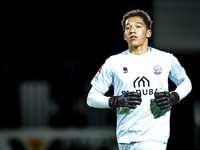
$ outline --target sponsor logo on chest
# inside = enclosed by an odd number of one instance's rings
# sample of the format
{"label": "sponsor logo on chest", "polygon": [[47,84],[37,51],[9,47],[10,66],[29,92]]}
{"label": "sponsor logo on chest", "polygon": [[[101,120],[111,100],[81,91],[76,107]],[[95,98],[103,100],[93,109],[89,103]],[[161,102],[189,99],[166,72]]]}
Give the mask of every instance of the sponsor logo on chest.
{"label": "sponsor logo on chest", "polygon": [[[152,82],[151,84],[152,81],[150,81],[150,77],[147,77],[146,75],[144,76],[139,76],[134,79],[133,80],[133,88],[135,88],[137,93],[138,92],[141,93],[143,95],[153,95],[155,91],[154,90],[151,86]],[[156,65],[153,67],[152,67],[151,72],[149,68],[150,73],[149,71],[149,73],[151,74],[153,73],[155,77],[151,77],[151,78],[155,78],[159,76],[156,75],[161,75],[163,71],[162,67],[160,65]],[[129,70],[128,67],[123,67],[122,71],[123,71],[124,74],[129,74]],[[129,92],[127,91],[122,91],[122,93]],[[145,74],[147,74],[146,72]],[[130,69],[130,66],[129,67]],[[136,71],[137,73],[137,70]]]}

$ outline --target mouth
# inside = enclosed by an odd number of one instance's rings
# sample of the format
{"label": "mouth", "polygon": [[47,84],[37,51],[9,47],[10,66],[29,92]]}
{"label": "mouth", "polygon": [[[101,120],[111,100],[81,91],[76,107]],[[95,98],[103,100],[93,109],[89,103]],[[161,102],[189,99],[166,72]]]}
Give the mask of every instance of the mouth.
{"label": "mouth", "polygon": [[131,38],[130,39],[134,40],[138,37],[134,35],[133,35],[129,37]]}

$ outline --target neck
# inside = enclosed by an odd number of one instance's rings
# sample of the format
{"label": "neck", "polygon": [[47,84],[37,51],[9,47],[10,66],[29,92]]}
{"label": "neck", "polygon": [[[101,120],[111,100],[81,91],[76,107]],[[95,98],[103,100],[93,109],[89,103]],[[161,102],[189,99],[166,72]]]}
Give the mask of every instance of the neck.
{"label": "neck", "polygon": [[142,55],[148,52],[148,44],[143,45],[138,47],[130,46],[129,44],[129,52],[135,55]]}

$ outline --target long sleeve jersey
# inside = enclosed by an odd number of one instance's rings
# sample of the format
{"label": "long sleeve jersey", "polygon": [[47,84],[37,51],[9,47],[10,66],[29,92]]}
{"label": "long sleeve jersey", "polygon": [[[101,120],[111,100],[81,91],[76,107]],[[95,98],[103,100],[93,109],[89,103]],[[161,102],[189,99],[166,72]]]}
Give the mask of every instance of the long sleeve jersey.
{"label": "long sleeve jersey", "polygon": [[110,97],[104,96],[104,95],[112,84],[114,88],[114,95],[116,96],[121,95],[131,89],[135,88],[137,92],[140,92],[142,96],[142,103],[136,109],[122,108],[116,108],[117,118],[117,131],[116,129],[118,143],[127,143],[145,140],[156,140],[160,141],[167,142],[169,137],[170,113],[170,108],[164,110],[160,110],[156,105],[154,101],[154,94],[157,89],[161,89],[161,87],[164,91],[168,91],[168,77],[175,83],[177,87],[174,91],[178,93],[181,101],[190,92],[192,88],[190,80],[186,74],[185,70],[180,64],[176,57],[169,53],[158,50],[150,47],[147,53],[143,55],[133,55],[127,50],[119,54],[114,55],[107,59],[103,66],[99,70],[91,82],[92,86],[87,98],[87,104],[92,107],[97,108],[110,108],[108,102]]}

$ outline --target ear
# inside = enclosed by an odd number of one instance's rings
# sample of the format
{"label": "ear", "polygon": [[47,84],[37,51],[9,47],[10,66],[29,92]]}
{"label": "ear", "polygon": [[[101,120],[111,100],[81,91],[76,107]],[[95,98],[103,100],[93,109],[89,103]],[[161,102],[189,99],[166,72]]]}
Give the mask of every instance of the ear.
{"label": "ear", "polygon": [[150,38],[152,34],[152,31],[151,30],[147,30],[147,36],[145,37]]}
{"label": "ear", "polygon": [[125,33],[123,33],[124,40],[126,41]]}

